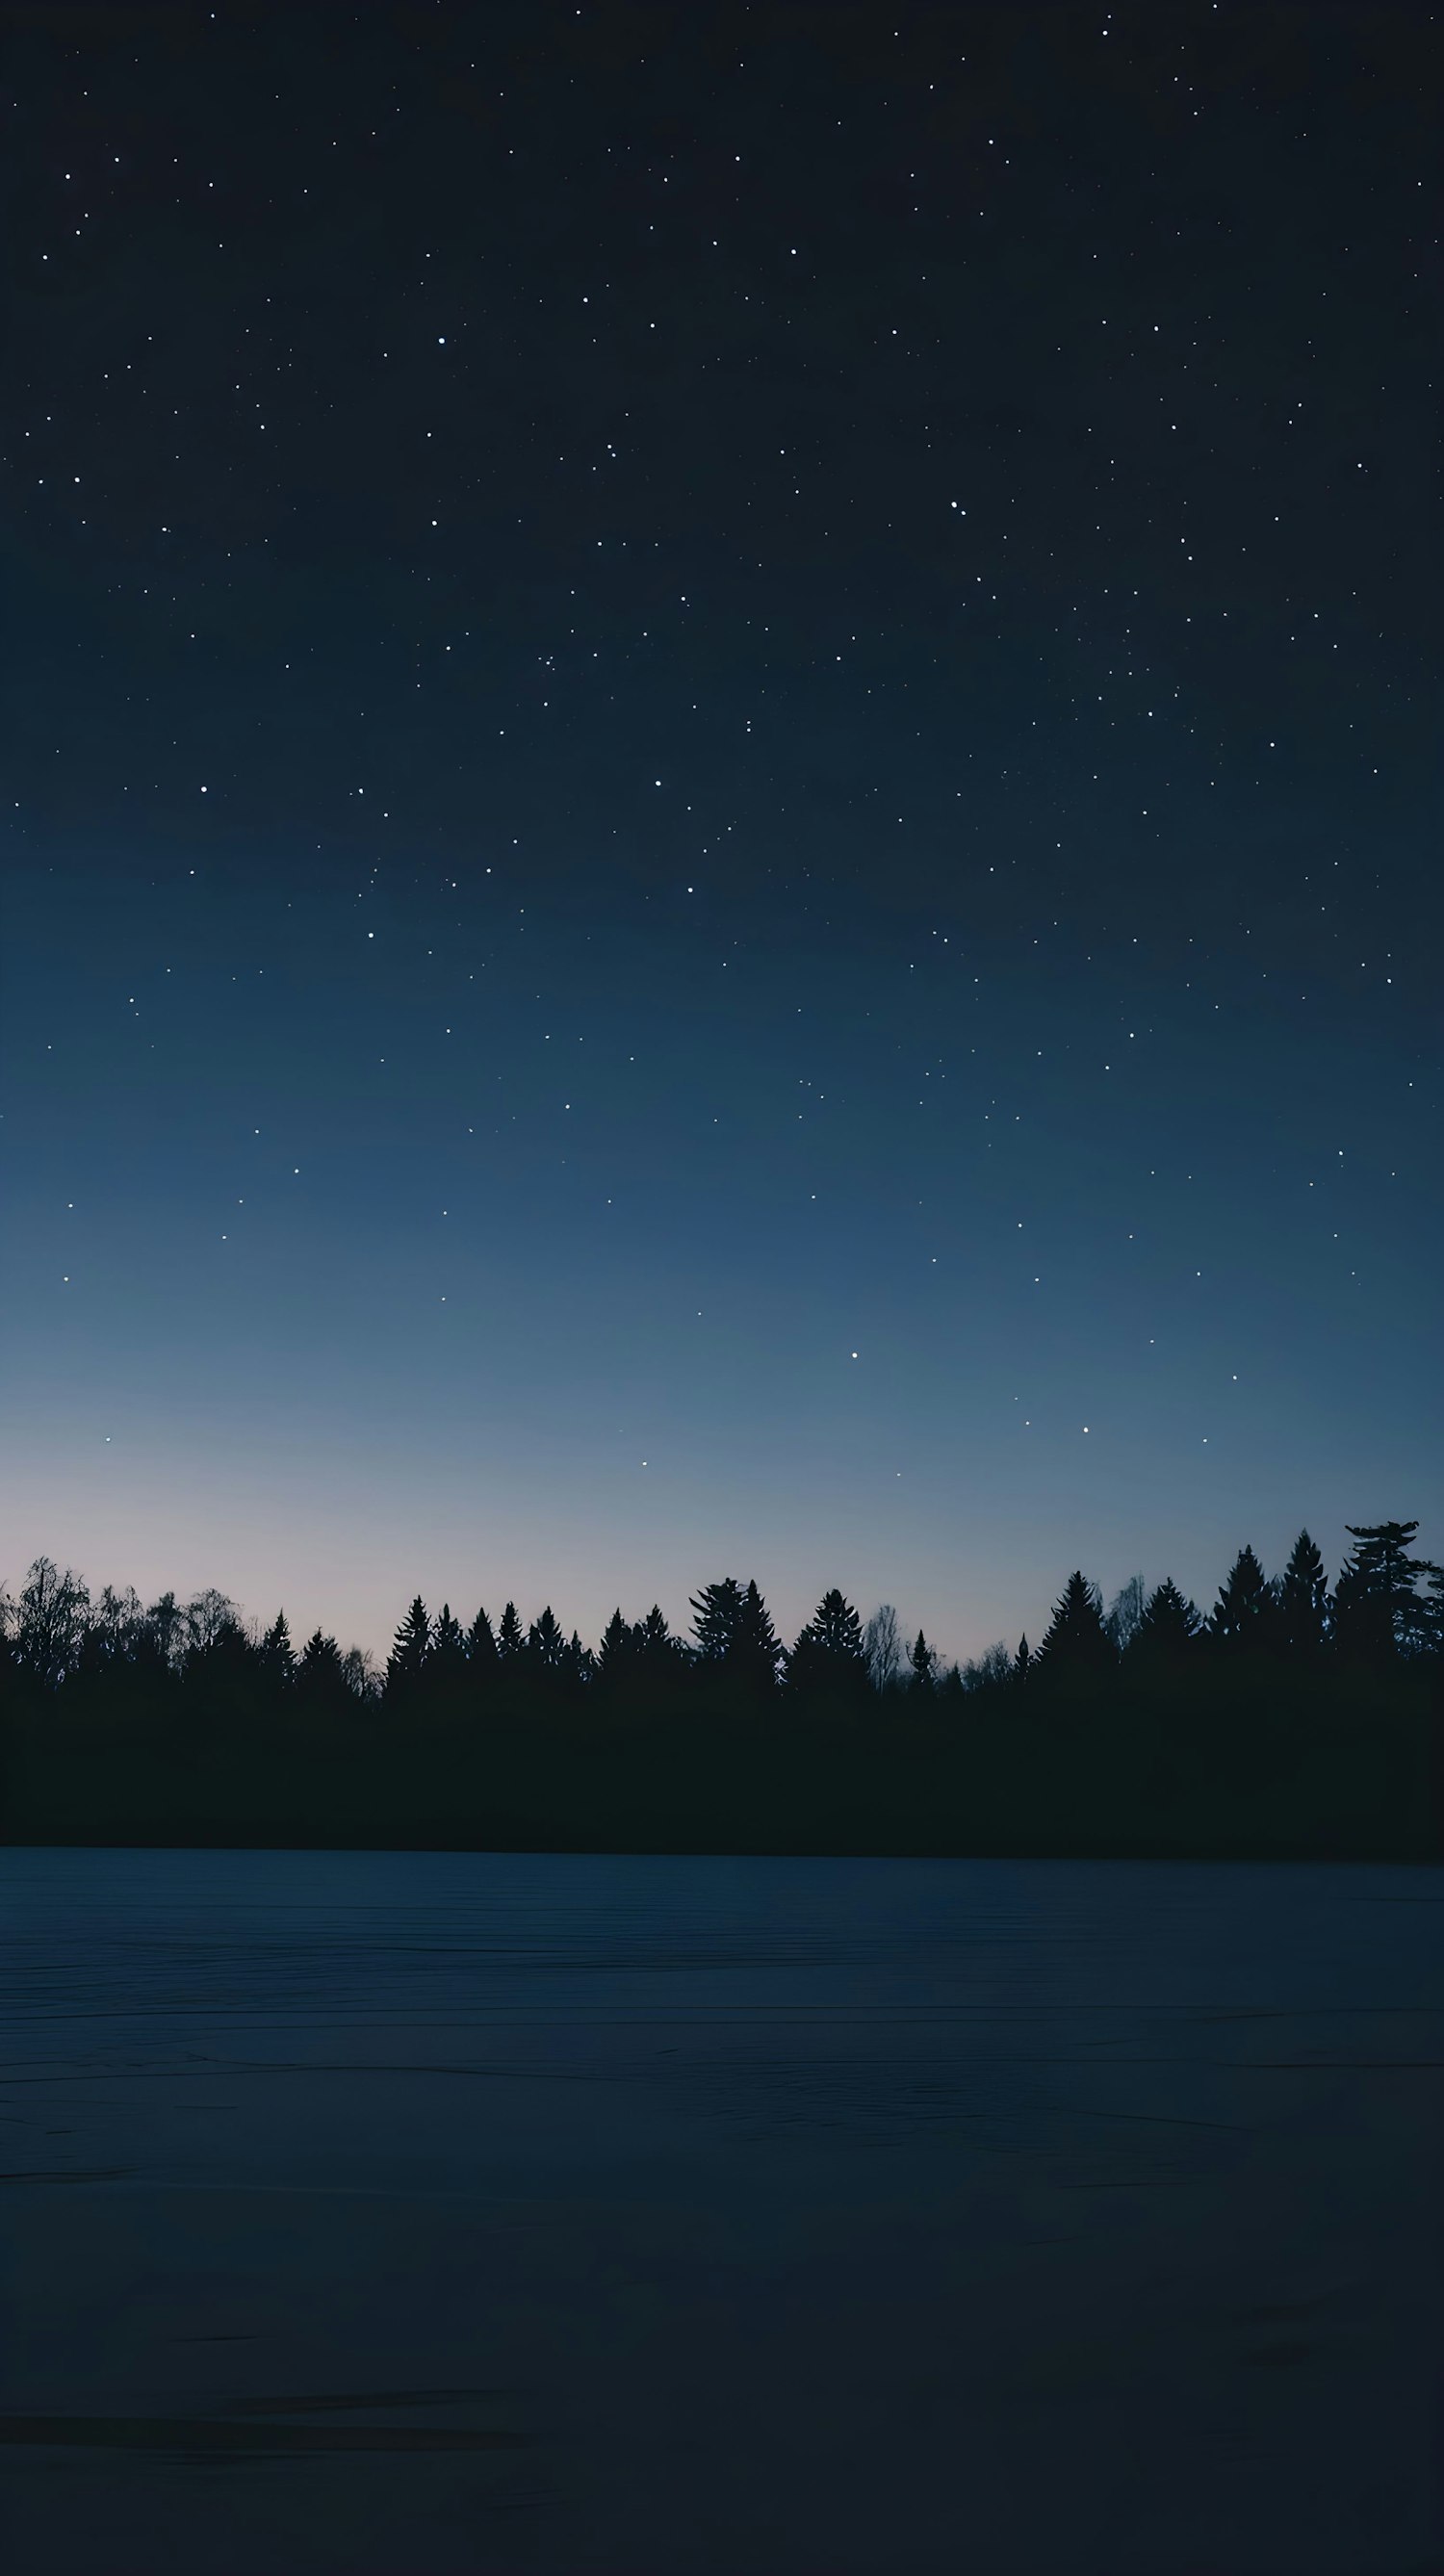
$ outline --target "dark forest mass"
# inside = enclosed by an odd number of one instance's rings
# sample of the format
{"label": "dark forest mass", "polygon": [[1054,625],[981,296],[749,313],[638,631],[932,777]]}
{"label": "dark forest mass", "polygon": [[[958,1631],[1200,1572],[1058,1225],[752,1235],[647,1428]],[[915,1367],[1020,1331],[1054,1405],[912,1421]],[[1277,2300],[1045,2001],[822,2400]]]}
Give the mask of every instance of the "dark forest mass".
{"label": "dark forest mass", "polygon": [[318,1629],[297,1649],[285,1617],[249,1626],[218,1591],[142,1605],[39,1560],[3,1618],[8,1830],[15,1839],[399,1841],[641,1848],[1010,1850],[1422,1857],[1440,1853],[1444,1572],[1415,1553],[1416,1522],[1361,1526],[1334,1585],[1307,1530],[1273,1579],[1249,1545],[1239,1551],[1206,1618],[1173,1582],[1125,1584],[1109,1606],[1081,1570],[1069,1576],[1044,1635],[950,1666],[884,1604],[868,1620],[834,1587],[788,1649],[755,1581],[714,1580],[693,1597],[690,1636],[676,1636],[659,1606],[633,1622],[616,1610],[594,1650],[548,1608],[525,1627],[511,1601],[496,1620],[411,1603],[383,1668]]}

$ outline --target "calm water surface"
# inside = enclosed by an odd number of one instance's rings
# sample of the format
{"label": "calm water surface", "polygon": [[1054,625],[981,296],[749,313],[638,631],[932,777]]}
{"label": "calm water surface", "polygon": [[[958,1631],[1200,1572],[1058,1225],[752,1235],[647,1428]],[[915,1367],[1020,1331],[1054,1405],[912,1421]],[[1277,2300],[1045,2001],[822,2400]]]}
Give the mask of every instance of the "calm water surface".
{"label": "calm water surface", "polygon": [[1404,1867],[20,1851],[0,1853],[1,2534],[9,2576],[513,2576],[934,2576],[1223,2576],[1422,2576],[1443,2566],[1440,2177],[1444,2174],[1444,1872]]}

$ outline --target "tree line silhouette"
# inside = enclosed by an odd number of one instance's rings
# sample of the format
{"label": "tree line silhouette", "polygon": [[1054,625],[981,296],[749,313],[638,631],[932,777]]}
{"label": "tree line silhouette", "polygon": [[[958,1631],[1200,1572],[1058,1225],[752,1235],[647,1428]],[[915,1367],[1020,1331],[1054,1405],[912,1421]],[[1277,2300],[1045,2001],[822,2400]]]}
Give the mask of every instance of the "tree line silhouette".
{"label": "tree line silhouette", "polygon": [[[692,1597],[689,1634],[675,1634],[659,1605],[632,1622],[617,1608],[594,1649],[564,1631],[550,1606],[527,1625],[509,1601],[496,1620],[410,1603],[384,1666],[319,1629],[297,1646],[284,1613],[262,1628],[216,1590],[150,1604],[37,1558],[13,1598],[0,1593],[0,1705],[4,1711],[6,1831],[24,1838],[132,1816],[218,1840],[250,1819],[264,1840],[284,1808],[322,1840],[343,1810],[361,1831],[364,1778],[373,1826],[421,1799],[470,1802],[467,1839],[496,1821],[583,1838],[686,1813],[694,1838],[730,1812],[735,1839],[767,1831],[767,1799],[800,1819],[794,1832],[863,1832],[841,1820],[847,1797],[898,1802],[909,1762],[914,1836],[927,1830],[927,1790],[973,1797],[973,1814],[1052,1815],[1063,1844],[1092,1815],[1098,1832],[1146,1838],[1208,1815],[1222,1843],[1274,1779],[1279,1833],[1289,1830],[1285,1778],[1294,1777],[1294,1811],[1343,1816],[1353,1792],[1383,1809],[1408,1801],[1437,1828],[1439,1680],[1444,1676],[1444,1571],[1416,1555],[1417,1521],[1348,1527],[1352,1545],[1334,1584],[1307,1530],[1273,1578],[1249,1545],[1239,1550],[1206,1616],[1172,1582],[1127,1581],[1109,1604],[1080,1569],[1067,1578],[1042,1638],[949,1665],[920,1630],[909,1643],[890,1604],[864,1621],[839,1589],[828,1590],[790,1647],[783,1644],[756,1581],[714,1580]],[[818,1722],[832,1733],[833,1756],[819,1752]]]}
{"label": "tree line silhouette", "polygon": [[91,1595],[82,1577],[37,1558],[14,1599],[0,1591],[0,1680],[81,1698],[116,1690],[252,1686],[253,1696],[326,1705],[462,1709],[509,1696],[625,1698],[682,1705],[693,1682],[751,1701],[781,1692],[804,1700],[885,1698],[903,1692],[961,1700],[978,1691],[1133,1674],[1229,1673],[1240,1655],[1316,1670],[1325,1663],[1366,1668],[1425,1661],[1444,1654],[1444,1570],[1413,1555],[1417,1521],[1348,1527],[1354,1544],[1332,1589],[1319,1548],[1303,1530],[1281,1575],[1269,1578],[1251,1545],[1240,1548],[1207,1617],[1167,1577],[1150,1593],[1135,1575],[1104,1610],[1100,1589],[1079,1570],[1069,1576],[1038,1647],[995,1645],[961,1665],[947,1665],[921,1632],[905,1647],[894,1608],[883,1604],[865,1625],[839,1589],[829,1589],[789,1650],[780,1640],[756,1581],[715,1580],[691,1598],[691,1636],[674,1635],[659,1605],[631,1624],[617,1608],[594,1651],[564,1632],[549,1605],[526,1628],[509,1600],[494,1627],[484,1607],[464,1629],[447,1602],[433,1618],[418,1595],[399,1624],[385,1668],[318,1629],[296,1650],[284,1611],[265,1630],[247,1624],[227,1596],[207,1589],[183,1606],[170,1591],[145,1609],[132,1589]]}

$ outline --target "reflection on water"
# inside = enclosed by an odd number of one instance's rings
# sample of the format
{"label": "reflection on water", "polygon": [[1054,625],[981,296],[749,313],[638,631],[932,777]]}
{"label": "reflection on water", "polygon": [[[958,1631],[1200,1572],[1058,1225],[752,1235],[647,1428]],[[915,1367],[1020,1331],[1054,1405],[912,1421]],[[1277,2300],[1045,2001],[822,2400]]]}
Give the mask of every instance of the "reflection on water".
{"label": "reflection on water", "polygon": [[1444,2563],[1439,2471],[1444,1872],[1371,1867],[13,1851],[0,1859],[0,2222],[5,2229],[0,2444],[7,2564],[13,2574],[454,2576],[452,2572],[896,2576],[931,2570],[1409,2576]]}

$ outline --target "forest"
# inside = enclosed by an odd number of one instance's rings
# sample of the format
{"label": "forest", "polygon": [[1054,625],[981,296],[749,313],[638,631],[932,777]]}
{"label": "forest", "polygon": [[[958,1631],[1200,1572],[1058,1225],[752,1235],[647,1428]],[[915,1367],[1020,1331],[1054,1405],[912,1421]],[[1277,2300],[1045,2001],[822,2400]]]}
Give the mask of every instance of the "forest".
{"label": "forest", "polygon": [[525,1626],[510,1601],[495,1620],[410,1603],[384,1667],[319,1630],[297,1645],[283,1611],[263,1627],[217,1591],[142,1602],[37,1558],[14,1597],[0,1593],[0,1834],[11,1841],[541,1848],[1064,1853],[1157,1856],[1435,1857],[1444,1847],[1444,1571],[1416,1555],[1417,1521],[1347,1527],[1352,1544],[1333,1583],[1307,1530],[1273,1577],[1250,1546],[1239,1549],[1206,1615],[1172,1581],[1124,1583],[1109,1605],[1080,1569],[1067,1578],[1042,1636],[949,1665],[921,1632],[908,1641],[890,1604],[864,1619],[839,1590],[829,1590],[790,1647],[781,1642],[757,1582],[725,1577],[698,1590],[684,1637],[656,1606],[631,1622],[617,1608],[594,1649],[547,1609]]}

